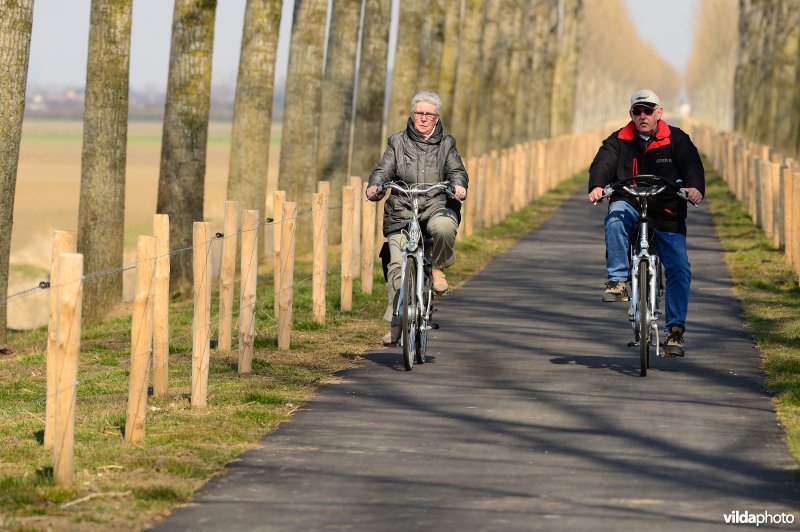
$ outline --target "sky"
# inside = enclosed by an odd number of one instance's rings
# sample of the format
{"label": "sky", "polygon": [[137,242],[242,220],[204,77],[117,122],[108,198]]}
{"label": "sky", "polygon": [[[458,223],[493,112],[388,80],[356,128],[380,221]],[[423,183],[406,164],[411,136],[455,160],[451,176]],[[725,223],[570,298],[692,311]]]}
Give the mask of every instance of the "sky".
{"label": "sky", "polygon": [[[29,85],[82,87],[85,83],[89,17],[91,0],[34,0],[34,18],[29,69]],[[130,85],[133,89],[164,91],[166,87],[170,44],[170,36],[173,2],[168,0],[134,0],[131,42]],[[651,42],[664,58],[682,71],[692,45],[693,15],[699,0],[624,0],[642,38]],[[212,85],[234,86],[237,72],[243,19],[246,0],[219,0],[217,5],[212,73]],[[279,74],[285,71],[292,0],[284,0],[284,9],[276,70]]]}

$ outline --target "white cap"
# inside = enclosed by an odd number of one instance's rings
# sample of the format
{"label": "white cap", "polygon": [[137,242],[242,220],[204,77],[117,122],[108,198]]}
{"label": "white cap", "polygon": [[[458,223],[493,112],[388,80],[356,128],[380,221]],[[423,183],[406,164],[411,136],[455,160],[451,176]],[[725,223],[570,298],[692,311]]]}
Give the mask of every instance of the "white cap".
{"label": "white cap", "polygon": [[632,108],[636,105],[645,105],[654,108],[660,106],[660,100],[657,94],[651,90],[647,89],[643,89],[633,94],[630,101],[630,107]]}

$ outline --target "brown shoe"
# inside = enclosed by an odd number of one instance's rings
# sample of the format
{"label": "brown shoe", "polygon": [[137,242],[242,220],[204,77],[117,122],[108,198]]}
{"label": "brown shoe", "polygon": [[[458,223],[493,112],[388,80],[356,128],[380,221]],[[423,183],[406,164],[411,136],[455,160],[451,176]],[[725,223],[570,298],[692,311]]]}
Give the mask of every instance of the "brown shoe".
{"label": "brown shoe", "polygon": [[447,292],[449,288],[448,285],[445,274],[441,270],[433,269],[432,272],[432,289],[437,295],[441,295]]}
{"label": "brown shoe", "polygon": [[391,326],[389,333],[388,331],[382,338],[382,342],[384,346],[389,347],[396,346],[400,338],[401,334],[401,324]]}

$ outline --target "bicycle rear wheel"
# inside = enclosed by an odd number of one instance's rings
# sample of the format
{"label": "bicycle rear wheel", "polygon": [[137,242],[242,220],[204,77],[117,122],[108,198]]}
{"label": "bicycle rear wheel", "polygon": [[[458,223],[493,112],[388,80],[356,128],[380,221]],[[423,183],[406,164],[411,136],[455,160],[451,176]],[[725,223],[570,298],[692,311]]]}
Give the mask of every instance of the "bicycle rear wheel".
{"label": "bicycle rear wheel", "polygon": [[648,263],[640,261],[638,275],[638,303],[639,307],[638,318],[639,348],[640,346],[640,375],[645,377],[649,366],[650,326],[648,319],[649,311],[649,274]]}
{"label": "bicycle rear wheel", "polygon": [[[416,362],[419,364],[424,364],[427,344],[428,320],[423,314],[425,310],[424,308],[419,311],[420,318],[416,341]],[[423,300],[427,305],[432,295],[430,291],[430,282],[428,282],[427,286],[423,286]]]}
{"label": "bicycle rear wheel", "polygon": [[416,262],[414,257],[408,257],[406,261],[405,276],[403,280],[402,313],[401,318],[403,353],[405,369],[409,371],[412,370],[416,353],[416,344],[418,328],[418,311],[416,301]]}

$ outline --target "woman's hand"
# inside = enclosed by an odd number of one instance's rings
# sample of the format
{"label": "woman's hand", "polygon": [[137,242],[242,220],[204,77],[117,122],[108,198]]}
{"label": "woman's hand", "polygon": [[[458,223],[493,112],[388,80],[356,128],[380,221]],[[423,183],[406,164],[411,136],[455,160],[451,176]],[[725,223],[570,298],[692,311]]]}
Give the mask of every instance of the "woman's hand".
{"label": "woman's hand", "polygon": [[466,198],[467,192],[465,188],[459,185],[455,185],[454,188],[454,194],[459,200],[463,200]]}
{"label": "woman's hand", "polygon": [[366,190],[366,196],[368,200],[374,201],[378,201],[383,198],[384,194],[376,195],[376,193],[378,190],[378,185],[370,185]]}

